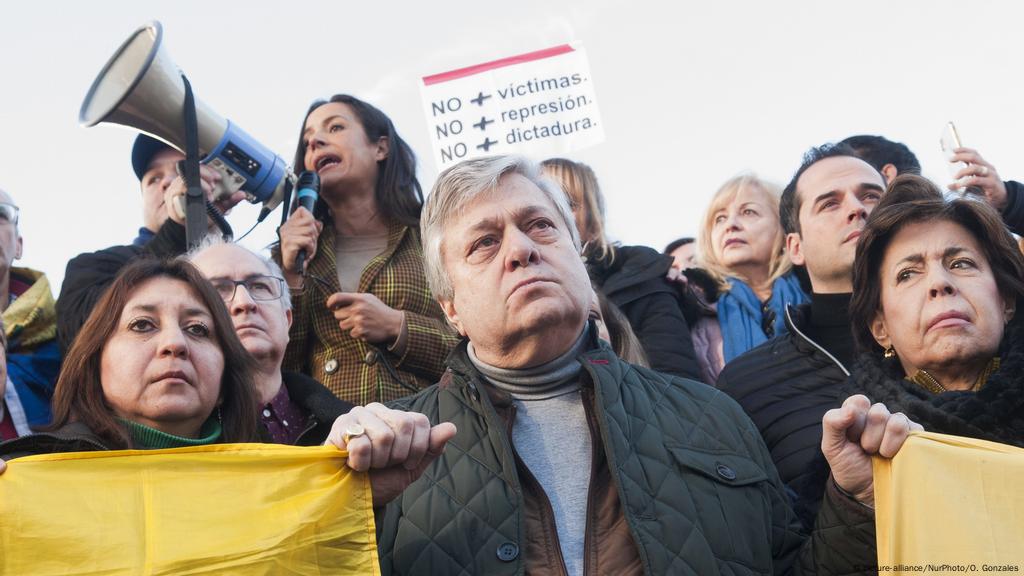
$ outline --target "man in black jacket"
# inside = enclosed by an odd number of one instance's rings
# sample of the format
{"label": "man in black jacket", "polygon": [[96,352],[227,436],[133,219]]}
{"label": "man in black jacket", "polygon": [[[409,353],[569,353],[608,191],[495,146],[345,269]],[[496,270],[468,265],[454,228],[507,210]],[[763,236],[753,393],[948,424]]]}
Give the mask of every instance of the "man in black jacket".
{"label": "man in black jacket", "polygon": [[716,385],[737,400],[759,428],[782,479],[796,494],[796,510],[808,528],[814,520],[826,485],[828,469],[821,454],[822,417],[828,409],[841,405],[838,390],[848,375],[847,369],[854,357],[854,346],[847,314],[852,290],[852,268],[857,241],[869,214],[885,191],[885,181],[879,171],[856,156],[854,150],[843,144],[812,149],[784,191],[780,205],[780,218],[787,236],[787,248],[794,265],[803,266],[811,285],[811,303],[787,308],[785,321],[790,331],[745,353],[725,366]]}
{"label": "man in black jacket", "polygon": [[[141,133],[136,139],[132,152],[132,168],[140,182],[143,208],[143,226],[131,244],[111,247],[94,252],[81,254],[69,261],[57,303],[57,338],[62,354],[69,349],[76,335],[102,294],[124,266],[140,256],[167,258],[183,254],[186,250],[186,236],[183,213],[172,208],[186,189],[183,179],[178,175],[177,166],[185,155],[166,144]],[[217,176],[213,171],[202,168],[201,175],[203,190],[210,195]],[[244,198],[244,193],[239,192],[216,203],[224,212]]]}
{"label": "man in black jacket", "polygon": [[215,237],[209,237],[205,243],[188,255],[189,260],[208,278],[224,299],[237,334],[244,347],[257,361],[255,384],[261,407],[260,415],[265,441],[293,445],[316,445],[325,440],[335,419],[354,406],[339,399],[320,383],[306,375],[281,369],[292,320],[291,300],[280,269],[272,260],[258,255],[241,246],[226,243]]}

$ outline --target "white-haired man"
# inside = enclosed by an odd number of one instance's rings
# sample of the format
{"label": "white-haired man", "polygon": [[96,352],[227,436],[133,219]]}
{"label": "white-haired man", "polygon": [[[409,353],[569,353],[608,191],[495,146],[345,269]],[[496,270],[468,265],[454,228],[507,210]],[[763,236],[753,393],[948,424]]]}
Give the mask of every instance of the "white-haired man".
{"label": "white-haired man", "polygon": [[[512,156],[464,161],[441,174],[424,209],[421,224],[427,275],[436,299],[465,339],[449,358],[449,368],[439,384],[391,405],[456,425],[458,432],[438,459],[396,497],[377,518],[382,571],[386,574],[700,574],[867,573],[874,560],[870,453],[893,456],[915,424],[858,395],[825,416],[822,447],[834,471],[815,533],[805,538],[758,431],[733,401],[711,387],[626,364],[598,340],[587,320],[590,288],[570,210],[563,192],[539,175],[535,164]],[[338,419],[335,433],[358,422],[395,433],[370,433],[350,439],[349,450],[374,454],[376,468],[390,464],[399,428],[362,418],[358,409]],[[431,433],[431,456],[438,450]]]}

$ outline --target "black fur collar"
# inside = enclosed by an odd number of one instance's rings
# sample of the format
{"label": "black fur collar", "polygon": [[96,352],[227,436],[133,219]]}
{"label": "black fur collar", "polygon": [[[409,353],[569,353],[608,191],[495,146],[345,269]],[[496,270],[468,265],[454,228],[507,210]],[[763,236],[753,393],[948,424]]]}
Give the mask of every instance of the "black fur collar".
{"label": "black fur collar", "polygon": [[983,439],[1020,446],[1024,446],[1024,309],[1018,301],[1017,313],[1006,329],[1000,351],[1000,368],[992,374],[979,392],[949,392],[938,395],[931,394],[915,384],[904,380],[902,370],[896,360],[885,360],[877,353],[862,355],[854,366],[851,377],[844,386],[842,398],[858,393],[864,394],[873,402],[883,402],[892,412],[901,411],[928,431]]}

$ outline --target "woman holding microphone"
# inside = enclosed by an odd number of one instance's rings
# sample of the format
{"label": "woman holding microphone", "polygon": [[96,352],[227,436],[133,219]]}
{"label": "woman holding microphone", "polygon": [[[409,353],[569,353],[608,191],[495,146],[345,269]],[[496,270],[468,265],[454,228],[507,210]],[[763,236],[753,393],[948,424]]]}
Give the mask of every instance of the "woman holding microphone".
{"label": "woman holding microphone", "polygon": [[[436,382],[443,372],[446,355],[459,339],[431,294],[423,272],[418,220],[424,197],[415,173],[415,157],[410,147],[398,135],[390,119],[374,106],[346,94],[314,102],[306,114],[293,166],[298,170],[316,170],[321,182],[320,195],[313,214],[299,207],[279,230],[281,240],[278,253],[292,297],[295,315],[284,363],[285,368],[310,374],[342,399],[359,405],[396,399]],[[305,251],[304,271],[295,269],[298,252]]]}

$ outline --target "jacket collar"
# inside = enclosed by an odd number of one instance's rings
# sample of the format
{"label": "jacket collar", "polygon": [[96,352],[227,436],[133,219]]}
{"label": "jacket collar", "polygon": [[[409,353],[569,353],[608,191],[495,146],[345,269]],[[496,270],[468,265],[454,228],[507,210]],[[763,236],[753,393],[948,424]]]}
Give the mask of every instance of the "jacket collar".
{"label": "jacket collar", "polygon": [[[463,338],[451,351],[446,362],[448,368],[438,384],[440,389],[464,389],[478,401],[482,389],[496,409],[511,404],[511,395],[488,384],[486,380],[473,365],[468,354],[468,338]],[[594,321],[589,321],[588,340],[584,353],[579,356],[579,360],[584,366],[595,359],[604,364],[609,362],[607,354],[615,357],[608,344],[600,340]],[[588,371],[585,369],[580,372],[581,386],[586,387],[593,387]]]}
{"label": "jacket collar", "polygon": [[307,375],[298,372],[282,371],[282,384],[287,388],[288,394],[292,401],[303,409],[307,411],[320,423],[330,424],[340,415],[345,413],[354,406],[338,398],[319,382]]}
{"label": "jacket collar", "polygon": [[44,273],[29,268],[11,268],[11,273],[32,281],[31,287],[8,306],[2,314],[10,349],[34,346],[56,338],[56,314],[55,303],[48,280]]}

